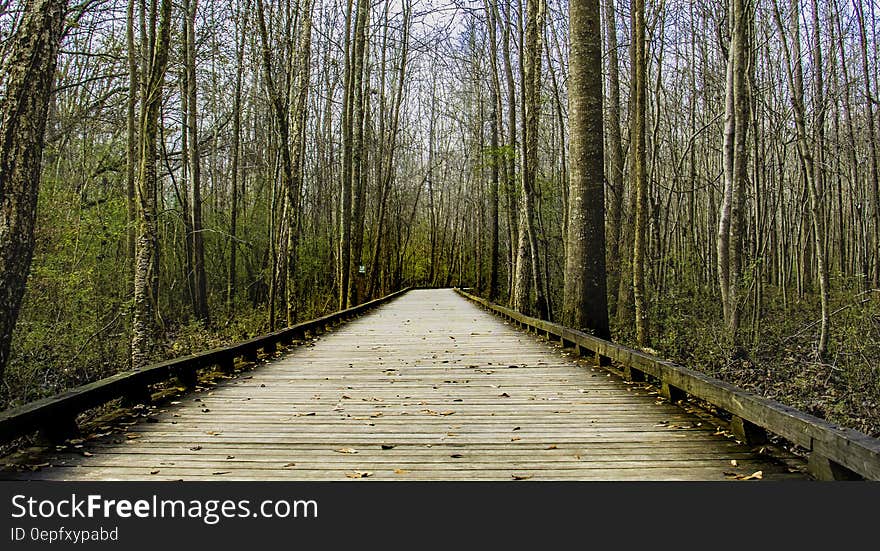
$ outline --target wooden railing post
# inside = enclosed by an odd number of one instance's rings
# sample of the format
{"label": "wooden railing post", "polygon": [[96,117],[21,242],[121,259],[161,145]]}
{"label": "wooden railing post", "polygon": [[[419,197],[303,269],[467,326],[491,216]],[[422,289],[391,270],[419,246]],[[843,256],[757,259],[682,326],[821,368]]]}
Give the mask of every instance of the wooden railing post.
{"label": "wooden railing post", "polygon": [[149,405],[152,403],[152,393],[148,385],[135,385],[124,394],[123,399],[123,406],[129,407],[140,404]]}
{"label": "wooden railing post", "polygon": [[184,387],[188,391],[194,389],[197,385],[198,381],[197,368],[186,366],[176,370],[175,377],[179,384]]}
{"label": "wooden railing post", "polygon": [[865,480],[860,475],[832,460],[815,452],[809,453],[807,471],[818,480],[827,481],[844,481]]}
{"label": "wooden railing post", "polygon": [[767,442],[767,432],[762,428],[738,416],[734,415],[730,421],[731,430],[736,438],[745,444],[751,446],[761,445]]}
{"label": "wooden railing post", "polygon": [[672,403],[676,403],[682,400],[686,400],[688,396],[686,392],[672,385],[667,382],[663,382],[661,385],[660,394]]}
{"label": "wooden railing post", "polygon": [[38,441],[43,444],[54,445],[65,442],[64,441],[78,437],[80,433],[74,414],[59,415],[52,423],[47,423],[39,428]]}
{"label": "wooden railing post", "polygon": [[625,365],[623,371],[626,379],[632,382],[642,382],[646,381],[646,376],[644,372],[636,368],[629,365]]}

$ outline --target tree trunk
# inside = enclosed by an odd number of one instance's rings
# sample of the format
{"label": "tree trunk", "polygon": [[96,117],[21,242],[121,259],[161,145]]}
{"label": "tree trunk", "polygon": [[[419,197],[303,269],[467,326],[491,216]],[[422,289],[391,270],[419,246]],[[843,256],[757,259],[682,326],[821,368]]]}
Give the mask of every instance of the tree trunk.
{"label": "tree trunk", "polygon": [[297,276],[299,230],[302,192],[306,121],[310,80],[312,20],[313,0],[303,0],[297,52],[296,73],[297,84],[295,93],[293,140],[290,146],[292,153],[291,180],[287,189],[287,215],[288,235],[287,252],[288,264],[286,288],[286,312],[288,326],[293,325],[297,320],[299,298],[297,292]]}
{"label": "tree trunk", "polygon": [[[608,185],[611,195],[608,199],[607,267],[608,289],[616,292],[623,274],[621,255],[626,254],[626,249],[621,253],[622,234],[622,211],[625,194],[624,161],[621,132],[620,113],[620,94],[618,44],[614,0],[605,0],[605,30],[608,58],[608,121],[606,126],[608,142],[607,159],[608,157],[607,177]],[[612,315],[616,312],[618,300],[614,300],[612,307]]]}
{"label": "tree trunk", "polygon": [[231,313],[234,307],[237,281],[237,252],[238,248],[237,235],[239,200],[241,149],[242,103],[242,85],[244,69],[244,57],[247,33],[246,32],[250,2],[247,0],[245,6],[238,11],[239,35],[237,39],[237,69],[233,105],[233,125],[231,171],[230,223],[229,236],[229,243],[230,253],[227,274],[226,304],[227,312]]}
{"label": "tree trunk", "polygon": [[368,83],[365,77],[365,61],[367,46],[366,36],[370,4],[368,0],[358,0],[354,32],[351,90],[352,133],[351,190],[352,197],[351,248],[349,263],[349,306],[355,306],[360,302],[359,283],[362,278],[359,269],[362,259],[365,205],[365,177],[364,170],[366,153],[365,140],[365,105],[369,100],[369,95],[364,93]]}
{"label": "tree trunk", "polygon": [[563,324],[576,329],[584,330],[602,338],[610,338],[607,306],[604,207],[603,99],[601,61],[602,49],[598,0],[571,0],[569,7],[571,24],[569,74],[569,102],[570,124],[569,156],[571,160],[568,227],[564,280]]}
{"label": "tree trunk", "polygon": [[646,71],[647,59],[645,49],[645,0],[634,0],[632,6],[632,21],[633,43],[631,48],[632,56],[632,92],[633,112],[630,118],[632,152],[632,186],[636,195],[634,239],[632,268],[633,278],[633,293],[635,312],[636,336],[639,347],[650,347],[650,333],[645,284],[645,271],[648,225],[649,194],[646,169]]}
{"label": "tree trunk", "polygon": [[[138,68],[138,54],[135,42],[135,5],[138,0],[128,0],[127,10],[126,31],[127,57],[129,75],[129,87],[126,108],[126,135],[127,139],[126,160],[126,205],[127,219],[126,242],[126,253],[129,270],[131,270],[135,259],[136,227],[137,212],[136,203],[136,182],[138,162],[137,119],[136,109],[138,100],[139,79]],[[128,275],[133,278],[133,270]]]}
{"label": "tree trunk", "polygon": [[743,195],[747,184],[748,154],[747,144],[751,112],[751,96],[749,88],[751,20],[749,0],[732,0],[729,7],[730,44],[728,50],[725,129],[723,152],[724,192],[719,218],[718,245],[718,270],[724,320],[731,343],[737,348],[741,308],[739,293],[741,285],[742,253]]}
{"label": "tree trunk", "polygon": [[871,89],[871,78],[869,70],[868,45],[864,12],[861,0],[853,0],[853,4],[859,29],[862,66],[864,85],[866,126],[868,131],[868,137],[866,146],[869,153],[868,194],[871,205],[869,228],[871,239],[867,261],[872,262],[869,276],[872,288],[880,288],[880,173],[879,173],[874,112],[874,99]]}
{"label": "tree trunk", "polygon": [[[515,307],[524,311],[532,310],[527,305],[530,295],[530,290],[535,292],[535,312],[542,319],[548,319],[548,306],[544,292],[543,277],[540,265],[535,219],[535,201],[538,169],[538,136],[540,113],[542,42],[546,10],[545,0],[527,0],[527,19],[525,33],[525,57],[523,61],[523,131],[521,187],[522,205],[520,242],[515,295],[518,302]],[[526,270],[525,263],[531,268]]]}
{"label": "tree trunk", "polygon": [[201,166],[198,130],[197,86],[195,44],[195,22],[198,0],[184,0],[185,20],[185,59],[187,108],[185,125],[188,133],[189,149],[189,180],[187,188],[189,195],[189,212],[184,215],[189,217],[191,235],[187,236],[189,240],[192,254],[193,308],[195,318],[205,323],[209,322],[209,313],[207,301],[207,288],[204,253],[204,239],[202,231]]}
{"label": "tree trunk", "polygon": [[[799,0],[792,0],[790,17],[791,48],[782,28],[778,6],[774,3],[774,11],[782,40],[786,63],[786,72],[792,92],[792,103],[798,142],[797,146],[801,172],[807,187],[812,225],[812,246],[816,257],[819,276],[821,314],[820,335],[816,353],[821,361],[826,354],[828,344],[829,318],[828,292],[829,280],[824,245],[825,233],[824,214],[820,199],[821,167],[816,163],[806,126],[806,111],[804,99],[804,77],[801,56],[799,13]],[[824,134],[820,127],[825,124],[822,101],[824,91],[820,80],[816,82],[817,130],[816,147],[821,148],[824,138]],[[820,75],[822,63],[818,40],[814,46],[813,59],[815,74]],[[817,8],[815,0],[812,7],[814,11],[814,38],[818,38],[818,16],[815,12]]]}
{"label": "tree trunk", "polygon": [[[263,4],[263,0],[257,0],[257,9],[259,32],[262,48],[262,59],[265,81],[275,120],[279,129],[278,146],[281,161],[280,172],[280,188],[285,195],[285,207],[288,217],[296,216],[292,198],[293,193],[292,186],[293,175],[290,141],[290,113],[287,93],[283,93],[277,80],[273,66],[272,52],[266,27]],[[275,318],[273,314],[275,301],[273,292],[270,302],[270,330],[274,330]],[[275,288],[276,270],[272,269],[272,287]],[[288,273],[295,270],[295,266],[287,265]],[[271,234],[270,238],[273,245],[278,240]],[[273,254],[273,264],[275,264],[275,255]],[[288,231],[293,231],[289,224]]]}
{"label": "tree trunk", "polygon": [[0,120],[2,124],[0,135],[0,380],[2,380],[9,357],[11,341],[23,298],[35,244],[34,233],[43,149],[49,104],[60,45],[63,36],[67,2],[59,0],[35,0],[26,3],[18,30],[10,39],[12,43],[2,68],[5,79],[3,93],[0,103]]}
{"label": "tree trunk", "polygon": [[158,35],[150,41],[150,64],[142,102],[140,144],[140,163],[138,181],[138,229],[134,284],[134,312],[132,326],[132,367],[137,369],[146,365],[151,358],[158,314],[158,248],[157,206],[158,184],[157,161],[157,142],[159,135],[159,118],[162,101],[164,79],[167,67],[170,44],[172,0],[162,0],[158,12],[150,13],[151,29],[155,29],[158,18]]}

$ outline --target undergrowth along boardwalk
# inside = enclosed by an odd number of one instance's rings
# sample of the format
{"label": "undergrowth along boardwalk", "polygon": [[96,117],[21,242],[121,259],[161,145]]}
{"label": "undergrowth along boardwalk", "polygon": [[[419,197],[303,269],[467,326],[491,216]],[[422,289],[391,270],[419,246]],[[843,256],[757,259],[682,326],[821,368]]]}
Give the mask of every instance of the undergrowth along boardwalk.
{"label": "undergrowth along boardwalk", "polygon": [[783,464],[757,454],[717,431],[715,425],[662,400],[641,386],[626,383],[600,368],[584,367],[553,345],[516,329],[449,290],[414,290],[261,368],[157,408],[149,418],[120,431],[81,443],[82,448],[46,455],[41,471],[2,475],[26,479],[153,480],[428,480],[731,480],[761,471],[763,479],[803,478]]}

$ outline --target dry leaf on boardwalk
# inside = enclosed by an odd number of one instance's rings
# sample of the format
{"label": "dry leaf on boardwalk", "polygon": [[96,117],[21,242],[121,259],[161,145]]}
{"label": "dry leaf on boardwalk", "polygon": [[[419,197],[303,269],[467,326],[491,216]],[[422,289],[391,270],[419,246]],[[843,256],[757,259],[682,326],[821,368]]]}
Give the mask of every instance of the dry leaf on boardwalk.
{"label": "dry leaf on boardwalk", "polygon": [[362,471],[364,472],[358,471],[356,471],[352,473],[346,473],[346,477],[354,479],[366,478],[372,476],[373,472]]}
{"label": "dry leaf on boardwalk", "polygon": [[338,453],[347,454],[357,454],[358,452],[356,449],[352,448],[341,448],[339,449],[333,450]]}
{"label": "dry leaf on boardwalk", "polygon": [[533,478],[533,475],[529,474],[510,474],[514,481],[515,480],[527,480]]}
{"label": "dry leaf on boardwalk", "polygon": [[398,468],[394,470],[394,473],[399,475],[402,474],[406,474],[410,472],[407,470]]}

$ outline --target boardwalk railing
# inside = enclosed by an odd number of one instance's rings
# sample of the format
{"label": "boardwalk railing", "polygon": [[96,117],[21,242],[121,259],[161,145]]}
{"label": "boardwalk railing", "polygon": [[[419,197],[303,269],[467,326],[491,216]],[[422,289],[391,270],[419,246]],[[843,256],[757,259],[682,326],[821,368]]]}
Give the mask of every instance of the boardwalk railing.
{"label": "boardwalk railing", "polygon": [[194,387],[198,379],[197,370],[216,366],[231,372],[235,359],[241,357],[255,361],[261,349],[268,354],[274,352],[279,344],[286,344],[326,329],[338,323],[361,314],[407,292],[408,288],[366,303],[235,344],[153,364],[140,369],[127,371],[12,409],[0,412],[0,443],[39,431],[49,441],[60,441],[77,433],[76,418],[80,413],[97,407],[117,398],[122,398],[132,403],[142,403],[150,401],[150,386],[176,377],[183,385],[190,388]]}
{"label": "boardwalk railing", "polygon": [[611,360],[622,367],[627,378],[636,381],[644,381],[648,375],[661,383],[661,394],[674,402],[691,395],[731,414],[731,429],[737,438],[747,444],[756,445],[763,442],[769,431],[809,451],[808,469],[816,478],[827,480],[865,479],[880,480],[880,440],[851,429],[836,426],[826,421],[775,401],[757,395],[702,373],[632,348],[624,346],[554,323],[527,316],[457,288],[459,294],[525,329],[554,338],[566,346],[573,347],[580,356],[588,351],[595,355],[601,364],[607,365]]}

